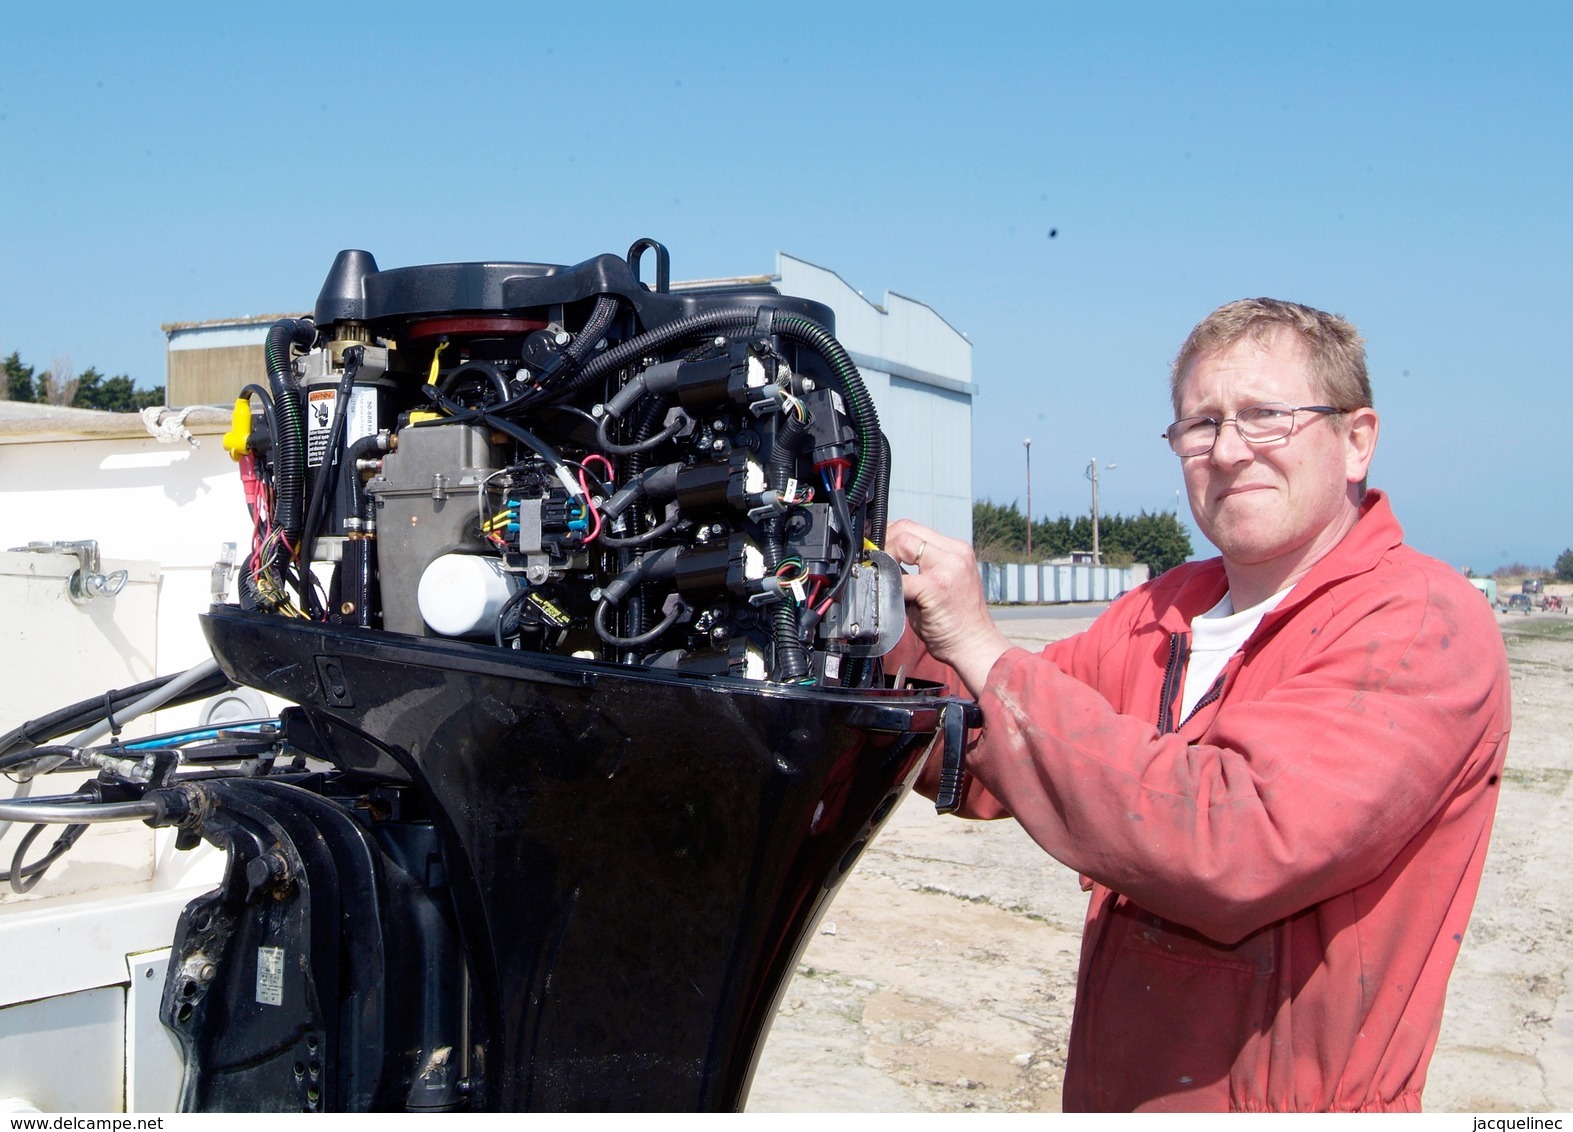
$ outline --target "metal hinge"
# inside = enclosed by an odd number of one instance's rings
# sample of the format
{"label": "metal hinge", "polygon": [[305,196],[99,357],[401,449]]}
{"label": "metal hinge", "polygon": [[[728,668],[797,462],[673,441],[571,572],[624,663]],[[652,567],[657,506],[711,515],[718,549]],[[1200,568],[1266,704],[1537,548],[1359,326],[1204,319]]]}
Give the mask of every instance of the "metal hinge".
{"label": "metal hinge", "polygon": [[80,540],[76,541],[31,542],[25,546],[11,548],[12,552],[48,554],[74,554],[79,560],[79,569],[73,573],[67,583],[68,596],[78,605],[87,605],[97,597],[110,597],[119,593],[128,580],[128,571],[123,569],[105,575],[101,570],[99,547],[96,540]]}

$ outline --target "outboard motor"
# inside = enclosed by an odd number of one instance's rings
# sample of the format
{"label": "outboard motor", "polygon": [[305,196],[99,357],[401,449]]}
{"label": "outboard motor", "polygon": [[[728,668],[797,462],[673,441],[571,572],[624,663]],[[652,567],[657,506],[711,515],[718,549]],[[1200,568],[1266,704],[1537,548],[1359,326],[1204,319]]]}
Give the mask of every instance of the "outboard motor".
{"label": "outboard motor", "polygon": [[[236,770],[163,775],[148,788],[152,819],[229,851],[224,885],[185,910],[174,947],[162,1012],[187,1057],[182,1105],[189,1110],[734,1109],[741,1106],[777,1000],[817,919],[942,732],[958,759],[967,705],[885,671],[880,660],[904,631],[900,569],[882,549],[890,462],[873,404],[823,305],[760,287],[671,290],[665,248],[640,240],[624,258],[605,254],[580,264],[462,263],[380,270],[366,251],[340,253],[309,319],[279,321],[268,335],[268,387],[248,386],[225,444],[241,464],[256,527],[237,605],[215,605],[203,621],[215,658],[228,678],[293,701],[271,736],[234,749]],[[640,260],[654,256],[654,284],[640,281]]]}

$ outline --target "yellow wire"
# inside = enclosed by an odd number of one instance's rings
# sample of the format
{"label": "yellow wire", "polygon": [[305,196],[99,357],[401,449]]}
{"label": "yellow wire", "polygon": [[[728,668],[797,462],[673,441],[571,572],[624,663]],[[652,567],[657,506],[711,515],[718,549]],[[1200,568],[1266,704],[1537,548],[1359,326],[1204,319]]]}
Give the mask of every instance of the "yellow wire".
{"label": "yellow wire", "polygon": [[437,385],[440,357],[443,351],[449,343],[446,339],[441,339],[438,344],[433,355],[428,380],[428,384],[433,386]]}

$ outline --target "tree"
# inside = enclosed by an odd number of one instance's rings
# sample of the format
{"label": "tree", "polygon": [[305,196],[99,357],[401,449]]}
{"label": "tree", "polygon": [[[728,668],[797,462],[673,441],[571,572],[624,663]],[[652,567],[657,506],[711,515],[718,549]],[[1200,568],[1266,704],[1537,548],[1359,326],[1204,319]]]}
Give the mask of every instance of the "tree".
{"label": "tree", "polygon": [[[1100,516],[1100,545],[1106,564],[1124,565],[1136,562],[1148,564],[1154,576],[1188,559],[1193,551],[1189,536],[1173,512],[1143,513],[1131,519],[1118,515]],[[974,549],[979,561],[1025,561],[1026,522],[1014,502],[1007,508],[982,499],[973,504]],[[1032,524],[1033,559],[1054,558],[1092,549],[1092,525],[1089,515],[1063,516],[1053,520],[1035,520]]]}
{"label": "tree", "polygon": [[39,401],[53,405],[70,406],[73,402],[77,385],[72,360],[69,355],[60,355],[53,360],[50,370],[41,375]]}
{"label": "tree", "polygon": [[34,402],[38,400],[38,392],[34,368],[21,362],[18,351],[14,351],[3,359],[3,377],[0,377],[0,399],[9,400],[16,402]]}
{"label": "tree", "polygon": [[980,560],[1001,561],[1011,558],[1023,551],[1025,543],[1026,522],[1014,501],[1007,507],[983,499],[973,504],[973,535],[975,551]]}
{"label": "tree", "polygon": [[1558,581],[1573,581],[1573,547],[1565,550],[1556,558],[1554,569]]}
{"label": "tree", "polygon": [[0,360],[0,400],[54,404],[113,412],[134,412],[146,407],[164,404],[164,386],[139,390],[126,374],[106,378],[94,367],[90,367],[79,376],[73,377],[71,359],[67,356],[56,358],[49,371],[36,375],[34,367],[23,363],[17,350]]}
{"label": "tree", "polygon": [[[1175,513],[1168,511],[1153,513],[1143,511],[1135,518],[1113,517],[1116,523],[1113,539],[1105,530],[1100,530],[1102,548],[1106,556],[1112,552],[1128,553],[1132,561],[1147,563],[1154,577],[1187,560],[1193,552],[1190,539]],[[1105,526],[1100,518],[1100,529]]]}
{"label": "tree", "polygon": [[120,375],[107,379],[91,366],[78,377],[76,390],[71,403],[73,407],[115,412],[134,412],[146,407],[164,404],[164,388],[160,386],[149,390],[137,390],[128,376]]}

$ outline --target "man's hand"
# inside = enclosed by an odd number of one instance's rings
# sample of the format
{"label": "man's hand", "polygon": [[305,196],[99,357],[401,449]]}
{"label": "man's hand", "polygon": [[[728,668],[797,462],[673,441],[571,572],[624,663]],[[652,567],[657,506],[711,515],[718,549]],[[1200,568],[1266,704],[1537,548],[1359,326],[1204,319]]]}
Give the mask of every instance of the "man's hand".
{"label": "man's hand", "polygon": [[975,697],[980,694],[993,663],[1012,645],[994,624],[987,606],[971,546],[909,520],[897,520],[888,528],[885,550],[905,566],[916,566],[917,572],[904,575],[904,590],[909,624],[933,657],[950,665]]}

